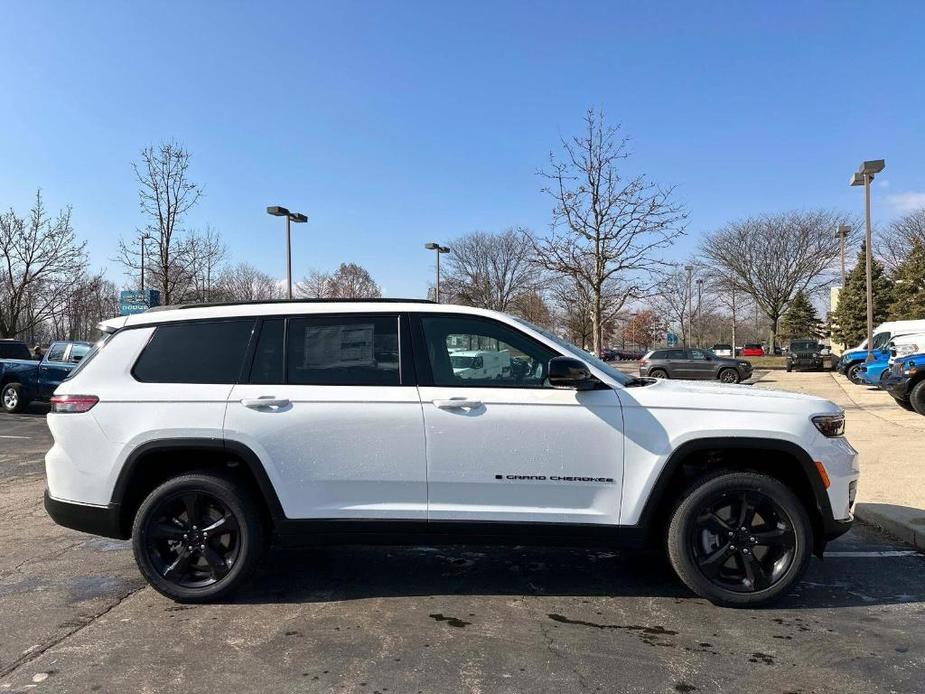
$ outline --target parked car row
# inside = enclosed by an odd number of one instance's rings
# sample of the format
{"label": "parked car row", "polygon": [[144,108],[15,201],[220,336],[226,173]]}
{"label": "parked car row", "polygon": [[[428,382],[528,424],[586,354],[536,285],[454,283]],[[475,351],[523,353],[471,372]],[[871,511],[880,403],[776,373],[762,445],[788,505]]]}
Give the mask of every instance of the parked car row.
{"label": "parked car row", "polygon": [[92,344],[88,342],[76,341],[61,341],[52,343],[40,360],[35,359],[24,342],[14,340],[4,340],[0,342],[3,349],[0,359],[0,404],[4,411],[11,413],[21,412],[33,401],[48,401],[59,384],[68,377],[78,364],[91,350]]}
{"label": "parked car row", "polygon": [[856,347],[843,353],[836,366],[837,370],[844,374],[855,384],[877,387],[887,391],[901,407],[925,415],[925,320],[884,322],[874,332],[869,361],[866,340]]}

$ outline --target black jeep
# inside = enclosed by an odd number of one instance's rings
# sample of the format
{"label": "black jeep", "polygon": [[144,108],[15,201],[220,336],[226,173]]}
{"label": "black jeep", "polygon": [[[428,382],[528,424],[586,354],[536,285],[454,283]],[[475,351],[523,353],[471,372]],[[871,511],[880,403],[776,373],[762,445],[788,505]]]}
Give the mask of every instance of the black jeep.
{"label": "black jeep", "polygon": [[814,339],[806,338],[791,341],[786,362],[786,370],[789,372],[793,370],[822,370],[826,368],[826,358],[829,350]]}

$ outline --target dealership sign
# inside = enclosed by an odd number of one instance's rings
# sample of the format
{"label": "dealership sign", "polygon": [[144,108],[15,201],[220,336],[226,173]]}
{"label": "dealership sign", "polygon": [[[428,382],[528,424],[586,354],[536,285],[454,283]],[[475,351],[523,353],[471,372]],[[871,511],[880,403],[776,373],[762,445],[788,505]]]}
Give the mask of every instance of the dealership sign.
{"label": "dealership sign", "polygon": [[124,316],[143,312],[151,307],[160,305],[160,294],[159,290],[147,289],[142,291],[135,290],[121,291],[119,298],[119,313]]}

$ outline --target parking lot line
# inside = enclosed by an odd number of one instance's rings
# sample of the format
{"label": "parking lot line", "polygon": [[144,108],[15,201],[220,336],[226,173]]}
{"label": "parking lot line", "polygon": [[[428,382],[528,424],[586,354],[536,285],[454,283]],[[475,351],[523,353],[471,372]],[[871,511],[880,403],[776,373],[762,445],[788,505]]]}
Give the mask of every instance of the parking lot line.
{"label": "parking lot line", "polygon": [[921,553],[915,550],[887,550],[883,551],[845,551],[825,552],[824,556],[827,558],[869,558],[892,557],[898,557],[918,555],[923,556]]}

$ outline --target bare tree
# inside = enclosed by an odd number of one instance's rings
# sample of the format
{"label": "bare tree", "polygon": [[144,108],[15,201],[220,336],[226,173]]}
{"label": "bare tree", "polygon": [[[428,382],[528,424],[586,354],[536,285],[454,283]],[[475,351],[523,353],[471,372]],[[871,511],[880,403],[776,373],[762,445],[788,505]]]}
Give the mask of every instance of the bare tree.
{"label": "bare tree", "polygon": [[925,208],[919,208],[891,222],[887,233],[880,234],[877,245],[881,250],[883,262],[890,270],[895,272],[907,257],[911,249],[917,241],[925,246]]}
{"label": "bare tree", "polygon": [[693,337],[689,335],[691,324],[691,309],[697,310],[693,307],[694,279],[699,278],[702,273],[692,274],[690,279],[686,270],[680,266],[676,266],[674,270],[663,277],[658,286],[654,289],[649,301],[657,314],[661,315],[666,323],[680,335],[682,344],[689,345]]}
{"label": "bare tree", "polygon": [[769,339],[771,349],[775,346],[780,320],[799,291],[811,295],[832,281],[835,262],[839,256],[839,242],[833,230],[847,221],[842,214],[824,210],[813,210],[761,215],[732,222],[706,236],[702,243],[702,252],[708,262],[724,275],[731,286],[748,294],[771,324]]}
{"label": "bare tree", "polygon": [[451,241],[452,254],[448,254],[441,283],[441,294],[450,302],[501,311],[510,311],[521,299],[537,292],[542,287],[542,279],[536,268],[531,262],[533,251],[533,240],[528,230],[519,227],[507,229],[499,233],[475,232]]}
{"label": "bare tree", "polygon": [[573,343],[582,348],[588,348],[593,338],[592,299],[585,284],[576,278],[565,276],[552,284],[550,290],[551,295],[558,309],[560,330]]}
{"label": "bare tree", "polygon": [[0,337],[31,336],[36,327],[51,317],[62,294],[74,278],[82,275],[86,265],[85,242],[79,242],[71,225],[71,208],[63,208],[54,219],[46,212],[40,189],[27,218],[19,217],[12,208],[0,217]]}
{"label": "bare tree", "polygon": [[189,291],[192,295],[184,298],[191,301],[206,302],[213,300],[213,284],[219,274],[219,268],[227,255],[227,248],[219,233],[212,226],[207,226],[204,232],[191,234],[184,244],[184,254],[188,256],[192,286]]}
{"label": "bare tree", "polygon": [[300,282],[296,286],[298,295],[309,298],[329,298],[356,299],[381,297],[381,290],[366,269],[354,263],[341,263],[337,270],[332,273],[313,271]]}
{"label": "bare tree", "polygon": [[42,335],[38,342],[49,342],[55,339],[84,340],[94,340],[98,335],[97,325],[101,321],[112,317],[118,314],[118,294],[116,286],[101,273],[93,275],[84,274],[73,279],[58,297],[58,306],[46,324],[47,334]]}
{"label": "bare tree", "polygon": [[283,298],[283,292],[280,283],[269,275],[246,263],[242,262],[224,270],[218,278],[214,292],[214,298],[226,301],[261,301],[279,299]]}
{"label": "bare tree", "polygon": [[193,286],[195,255],[192,242],[183,234],[182,221],[185,214],[196,205],[202,194],[201,188],[189,180],[190,153],[177,143],[170,142],[147,147],[141,151],[141,161],[131,164],[139,186],[139,206],[146,223],[133,240],[120,239],[118,259],[134,277],[140,271],[141,249],[137,239],[146,234],[151,239],[146,260],[146,273],[151,285],[159,289],[164,306],[187,299]]}
{"label": "bare tree", "polygon": [[585,131],[579,136],[562,140],[563,159],[550,154],[550,168],[539,173],[549,182],[541,189],[554,199],[552,234],[535,243],[535,261],[545,269],[574,278],[585,286],[591,299],[592,335],[593,348],[598,354],[602,346],[605,313],[616,314],[629,301],[643,296],[649,288],[653,272],[664,268],[659,252],[684,233],[686,214],[682,206],[672,201],[674,188],[661,188],[642,175],[626,178],[619,171],[620,164],[629,157],[626,138],[619,135],[619,127],[607,126],[603,114],[589,108],[585,117]]}

